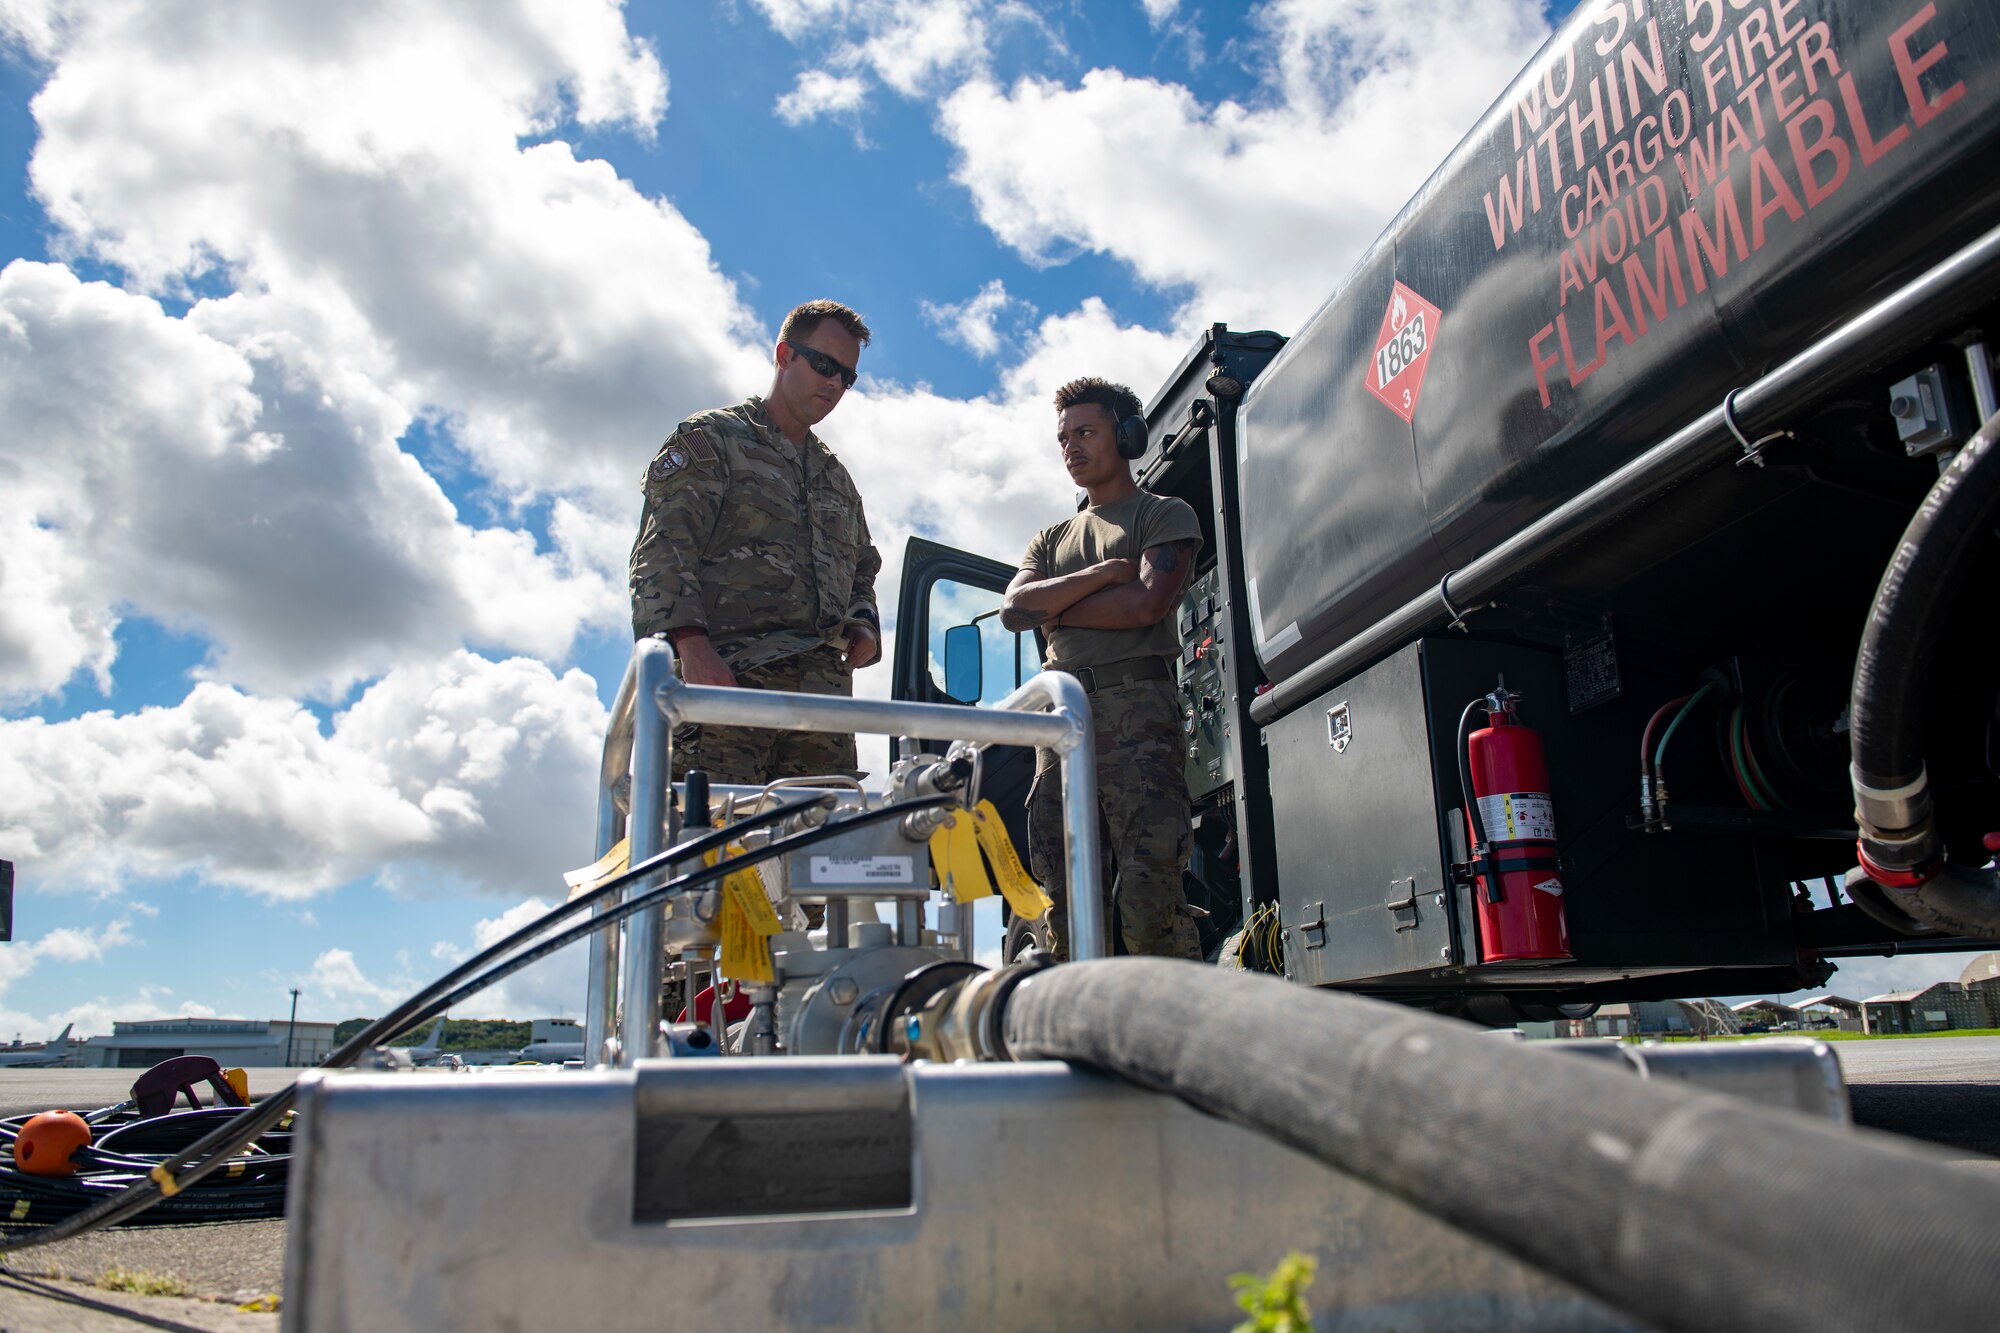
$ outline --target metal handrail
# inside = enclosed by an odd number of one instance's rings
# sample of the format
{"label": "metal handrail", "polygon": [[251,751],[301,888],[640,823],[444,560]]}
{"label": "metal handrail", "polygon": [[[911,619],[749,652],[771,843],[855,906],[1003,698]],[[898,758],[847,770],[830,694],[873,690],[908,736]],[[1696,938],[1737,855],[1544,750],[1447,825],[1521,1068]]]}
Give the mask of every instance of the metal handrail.
{"label": "metal handrail", "polygon": [[[956,738],[953,753],[976,752],[996,744],[1048,748],[1060,755],[1064,785],[1065,849],[1069,885],[1089,888],[1068,894],[1072,958],[1085,961],[1109,956],[1100,881],[1094,741],[1088,697],[1075,677],[1062,672],[1040,672],[990,708],[688,685],[679,679],[672,647],[663,639],[645,639],[636,644],[612,709],[601,762],[597,837],[600,857],[628,833],[630,863],[647,860],[679,835],[669,828],[672,732],[685,723],[800,731]],[[658,1052],[663,984],[665,905],[636,914],[627,921],[622,949],[612,930],[592,936],[584,1044],[594,1063],[624,1064]],[[653,887],[644,881],[629,887],[627,901]]]}

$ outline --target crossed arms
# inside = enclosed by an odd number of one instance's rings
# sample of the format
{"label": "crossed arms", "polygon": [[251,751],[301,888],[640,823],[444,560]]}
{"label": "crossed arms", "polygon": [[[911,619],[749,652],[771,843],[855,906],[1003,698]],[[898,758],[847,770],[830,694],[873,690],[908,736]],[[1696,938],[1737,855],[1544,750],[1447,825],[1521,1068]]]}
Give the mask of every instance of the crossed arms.
{"label": "crossed arms", "polygon": [[1172,611],[1189,575],[1191,542],[1177,542],[1148,547],[1138,562],[1123,558],[1106,560],[1066,576],[1044,577],[1026,569],[1018,572],[1007,588],[1000,619],[1004,629],[1017,632],[1060,625],[1078,628],[1120,629],[1145,627],[1157,623]]}

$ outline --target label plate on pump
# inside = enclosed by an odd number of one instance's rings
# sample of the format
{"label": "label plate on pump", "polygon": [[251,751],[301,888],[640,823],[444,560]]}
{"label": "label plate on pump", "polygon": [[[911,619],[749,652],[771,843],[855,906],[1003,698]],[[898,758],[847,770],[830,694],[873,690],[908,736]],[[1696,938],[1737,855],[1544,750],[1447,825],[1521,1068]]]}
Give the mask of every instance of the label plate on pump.
{"label": "label plate on pump", "polygon": [[881,884],[908,885],[914,883],[914,858],[906,855],[842,856],[814,855],[810,861],[810,881],[814,884],[847,886]]}
{"label": "label plate on pump", "polygon": [[1552,801],[1546,793],[1504,793],[1479,798],[1480,820],[1483,834],[1489,843],[1522,840],[1555,841]]}

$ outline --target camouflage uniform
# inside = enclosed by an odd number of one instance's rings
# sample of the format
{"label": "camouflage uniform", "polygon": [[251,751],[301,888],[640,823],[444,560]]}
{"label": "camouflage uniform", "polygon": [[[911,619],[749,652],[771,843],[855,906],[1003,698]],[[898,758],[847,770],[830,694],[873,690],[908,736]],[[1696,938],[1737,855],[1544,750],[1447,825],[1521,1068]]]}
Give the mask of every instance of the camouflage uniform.
{"label": "camouflage uniform", "polygon": [[[1117,880],[1101,887],[1107,901],[1116,901],[1126,951],[1130,954],[1200,959],[1198,936],[1183,892],[1182,879],[1189,857],[1189,797],[1185,776],[1178,700],[1171,678],[1108,684],[1091,695],[1099,789],[1100,827],[1107,881],[1116,856]],[[1053,750],[1041,750],[1027,819],[1032,869],[1058,904],[1050,916],[1057,958],[1068,959],[1063,799],[1059,758]]]}
{"label": "camouflage uniform", "polygon": [[[828,694],[851,694],[851,675],[840,659],[847,629],[862,624],[880,635],[874,585],[882,560],[871,542],[860,498],[846,469],[815,435],[796,446],[771,421],[755,395],[737,406],[703,412],[683,422],[661,447],[644,476],[645,506],[629,564],[635,639],[699,625],[742,686]],[[781,776],[855,771],[856,751],[852,735],[795,735],[755,729],[686,727],[675,732],[674,776],[700,765],[718,782],[761,783]]]}
{"label": "camouflage uniform", "polygon": [[[684,725],[674,732],[673,767],[676,779],[695,767],[705,771],[713,783],[760,785],[781,776],[858,775],[856,743],[852,734]],[[838,650],[823,646],[736,674],[742,687],[828,695],[851,695],[851,675]]]}

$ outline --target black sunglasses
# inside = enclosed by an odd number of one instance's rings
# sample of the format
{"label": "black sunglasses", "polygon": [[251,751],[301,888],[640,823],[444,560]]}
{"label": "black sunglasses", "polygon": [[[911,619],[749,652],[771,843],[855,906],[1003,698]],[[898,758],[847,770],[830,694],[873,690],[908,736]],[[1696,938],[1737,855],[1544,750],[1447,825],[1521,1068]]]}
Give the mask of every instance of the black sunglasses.
{"label": "black sunglasses", "polygon": [[839,376],[844,388],[852,388],[857,378],[856,370],[817,350],[786,339],[784,344],[804,359],[813,371],[823,377]]}

